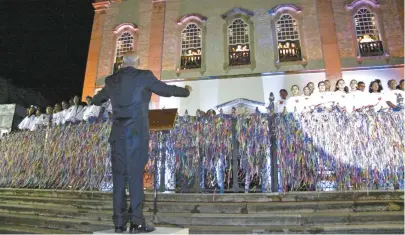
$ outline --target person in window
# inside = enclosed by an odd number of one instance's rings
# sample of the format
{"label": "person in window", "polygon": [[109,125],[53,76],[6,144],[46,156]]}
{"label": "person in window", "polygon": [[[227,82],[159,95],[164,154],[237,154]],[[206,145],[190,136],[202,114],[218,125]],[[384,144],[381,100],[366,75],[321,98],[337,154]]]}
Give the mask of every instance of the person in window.
{"label": "person in window", "polygon": [[364,35],[362,39],[359,41],[362,43],[373,42],[374,40],[368,35]]}
{"label": "person in window", "polygon": [[280,101],[279,99],[275,106],[276,108],[276,112],[279,113],[283,113],[285,109],[286,105],[286,101],[288,94],[287,90],[283,89],[282,88],[279,92],[280,97]]}

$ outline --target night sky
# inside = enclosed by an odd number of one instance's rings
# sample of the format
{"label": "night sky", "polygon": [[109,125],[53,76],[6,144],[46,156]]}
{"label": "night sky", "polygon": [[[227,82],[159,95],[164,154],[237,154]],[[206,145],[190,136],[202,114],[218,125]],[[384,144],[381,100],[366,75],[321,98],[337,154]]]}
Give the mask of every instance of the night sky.
{"label": "night sky", "polygon": [[42,93],[45,98],[53,104],[62,100],[67,100],[75,94],[81,95],[84,78],[90,38],[94,14],[94,10],[91,4],[92,0],[0,0],[0,77],[10,79],[15,86],[23,88],[32,88]]}

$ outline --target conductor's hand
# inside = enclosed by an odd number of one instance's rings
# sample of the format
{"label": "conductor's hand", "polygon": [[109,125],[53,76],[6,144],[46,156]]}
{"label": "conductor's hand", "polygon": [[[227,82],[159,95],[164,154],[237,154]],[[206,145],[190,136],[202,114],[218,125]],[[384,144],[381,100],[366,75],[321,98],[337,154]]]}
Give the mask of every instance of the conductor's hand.
{"label": "conductor's hand", "polygon": [[189,90],[190,93],[192,90],[193,90],[191,86],[187,85],[186,84],[185,89]]}

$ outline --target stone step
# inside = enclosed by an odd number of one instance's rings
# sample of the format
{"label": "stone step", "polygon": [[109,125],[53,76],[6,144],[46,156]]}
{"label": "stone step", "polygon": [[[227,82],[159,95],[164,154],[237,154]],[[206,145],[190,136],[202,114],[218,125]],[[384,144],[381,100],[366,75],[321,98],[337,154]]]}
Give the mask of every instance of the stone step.
{"label": "stone step", "polygon": [[55,229],[39,228],[31,226],[27,226],[21,225],[23,226],[13,225],[1,225],[0,223],[0,234],[67,234],[72,233],[73,235],[76,231],[61,230]]}
{"label": "stone step", "polygon": [[203,226],[194,226],[189,228],[189,233],[192,234],[304,234],[302,233],[311,234],[404,234],[404,225],[396,223],[396,224],[388,224],[376,224],[354,225],[347,225],[305,226],[277,226],[267,227],[257,226],[253,227],[249,226],[245,227],[223,226],[215,226],[211,227]]}
{"label": "stone step", "polygon": [[[395,191],[350,191],[328,192],[299,192],[277,193],[232,193],[220,195],[216,194],[190,193],[179,194],[173,193],[158,193],[158,201],[180,201],[185,202],[189,201],[200,202],[212,202],[216,201],[221,202],[253,202],[290,201],[295,201],[299,202],[304,201],[341,201],[348,200],[352,201],[363,200],[389,200],[404,200],[404,190],[399,190]],[[33,189],[7,189],[2,188],[0,191],[0,195],[25,196],[59,198],[91,199],[111,201],[112,199],[112,194],[96,191],[59,190]],[[145,194],[145,201],[153,201],[153,192],[147,191]]]}
{"label": "stone step", "polygon": [[91,233],[94,231],[99,231],[111,228],[113,222],[100,221],[84,219],[70,218],[62,218],[54,216],[45,216],[24,214],[10,213],[0,213],[0,226],[25,227],[33,227],[36,229],[44,229],[61,230],[65,233]]}
{"label": "stone step", "polygon": [[[238,214],[265,213],[276,213],[292,211],[297,212],[335,211],[346,212],[379,211],[399,211],[404,209],[404,200],[367,200],[363,201],[338,201],[298,202],[238,202],[240,203],[224,202],[164,202],[157,201],[157,212],[194,213],[225,213],[229,214],[234,213]],[[90,199],[81,199],[49,198],[35,197],[0,195],[0,209],[2,204],[7,206],[16,205],[26,205],[34,207],[39,207],[43,208],[48,206],[55,207],[73,208],[82,211],[101,210],[112,211],[112,202]],[[153,212],[154,208],[153,202],[145,202],[144,207],[144,211]]]}
{"label": "stone step", "polygon": [[[383,223],[389,221],[395,223],[404,223],[404,218],[403,211],[379,212],[332,212],[325,212],[301,213],[294,212],[282,213],[265,213],[243,214],[223,214],[201,213],[176,213],[172,212],[164,213],[161,212],[157,213],[158,222],[163,224],[189,226],[198,225],[208,225],[227,226],[231,225],[240,226],[259,225],[263,226],[280,225],[312,225],[335,224],[351,224],[368,223],[372,222],[377,223]],[[18,217],[31,216],[35,216],[39,221],[43,218],[53,218],[57,220],[56,222],[66,219],[66,220],[77,219],[88,221],[93,221],[107,223],[111,223],[112,211],[103,210],[83,211],[74,208],[52,207],[35,207],[24,205],[1,205],[0,216],[4,218],[10,215],[14,215]],[[149,222],[153,221],[153,213],[145,211],[144,215]],[[18,220],[14,223],[19,225]]]}

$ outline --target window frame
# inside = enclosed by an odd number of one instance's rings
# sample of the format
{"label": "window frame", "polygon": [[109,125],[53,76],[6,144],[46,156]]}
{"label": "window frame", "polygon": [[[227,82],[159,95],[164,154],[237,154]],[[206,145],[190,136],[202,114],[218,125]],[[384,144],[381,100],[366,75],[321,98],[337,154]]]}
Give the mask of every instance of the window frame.
{"label": "window frame", "polygon": [[[352,35],[354,49],[357,62],[360,64],[365,60],[376,59],[382,59],[388,61],[390,60],[389,49],[388,44],[386,39],[383,25],[381,21],[382,17],[382,14],[380,9],[380,5],[374,0],[355,0],[350,4],[346,5],[346,7],[350,23]],[[359,46],[357,39],[357,32],[355,22],[355,16],[359,10],[364,8],[368,10],[374,15],[378,32],[380,37],[380,41],[382,41],[383,51],[383,55],[369,56],[361,56]]]}
{"label": "window frame", "polygon": [[[294,40],[299,42],[300,56],[298,60],[293,60],[296,61],[302,61],[303,57],[302,58],[301,47],[301,41],[302,41],[300,37],[300,29],[299,31],[300,24],[292,15],[288,13],[285,13],[281,15],[280,16],[275,23],[276,29],[276,34],[277,52],[276,50],[278,60],[277,61],[281,63],[288,62],[293,62],[291,61],[280,61],[280,55],[279,51],[278,44],[285,41],[279,41],[279,38],[277,30],[277,25],[279,21],[281,21],[284,16],[286,16],[290,17],[291,20],[295,21],[297,25],[296,24],[297,30],[296,28],[297,35],[297,39]],[[292,32],[294,32],[293,30]],[[287,41],[289,40],[285,40]]]}
{"label": "window frame", "polygon": [[[273,50],[274,66],[278,69],[285,66],[290,66],[299,65],[305,68],[308,63],[307,58],[305,35],[303,28],[301,10],[300,8],[294,5],[290,4],[281,4],[268,11],[271,17],[271,32],[273,39]],[[289,15],[297,22],[298,30],[298,36],[300,44],[301,54],[301,60],[293,61],[287,61],[281,62],[279,57],[278,42],[277,27],[277,23],[283,15]]]}
{"label": "window frame", "polygon": [[[225,21],[223,28],[224,38],[224,63],[223,67],[226,72],[232,69],[243,69],[247,68],[252,71],[256,68],[255,51],[255,38],[254,36],[255,28],[251,18],[254,16],[254,13],[248,10],[240,8],[234,8],[221,16]],[[229,26],[237,19],[241,19],[247,24],[249,32],[248,35],[249,41],[250,64],[242,65],[230,65],[229,56]]]}
{"label": "window frame", "polygon": [[114,71],[114,67],[115,61],[117,54],[117,42],[120,37],[125,33],[127,32],[132,36],[134,41],[133,44],[133,49],[134,51],[138,51],[138,35],[137,31],[140,29],[134,24],[130,23],[123,23],[114,28],[113,34],[114,32],[114,43],[112,56],[111,71],[111,75]]}
{"label": "window frame", "polygon": [[[177,22],[178,27],[177,31],[178,39],[176,45],[176,68],[175,68],[177,76],[179,76],[183,73],[188,73],[199,72],[202,76],[206,70],[206,61],[205,57],[206,53],[205,51],[206,47],[206,24],[207,18],[201,15],[197,14],[188,14],[181,17]],[[191,24],[195,24],[201,31],[201,68],[181,69],[182,45],[182,32]]]}

